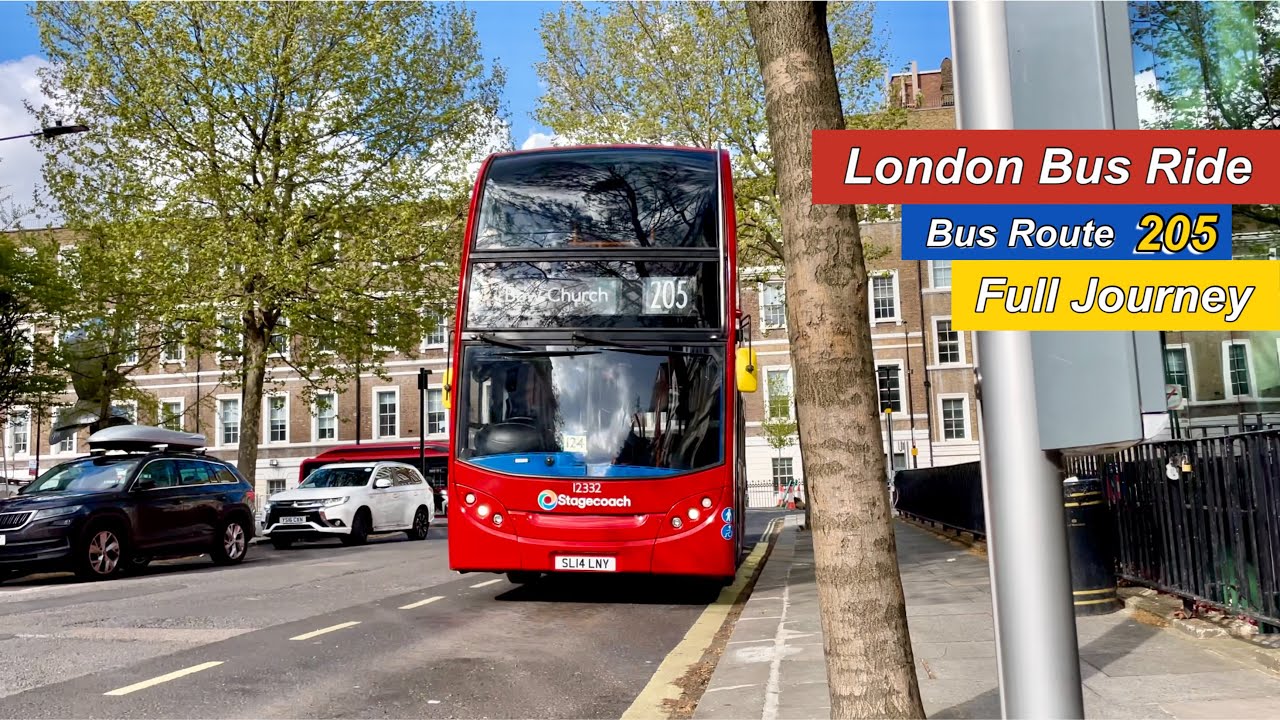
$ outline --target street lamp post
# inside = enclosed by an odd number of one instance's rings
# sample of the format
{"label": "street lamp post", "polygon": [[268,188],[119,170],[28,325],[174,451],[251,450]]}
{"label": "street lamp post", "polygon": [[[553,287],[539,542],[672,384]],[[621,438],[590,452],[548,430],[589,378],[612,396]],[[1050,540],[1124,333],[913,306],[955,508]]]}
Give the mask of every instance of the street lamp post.
{"label": "street lamp post", "polygon": [[86,132],[90,130],[89,126],[81,124],[71,125],[64,125],[60,120],[52,126],[45,127],[38,131],[4,137],[0,137],[0,141],[20,139],[24,138],[39,137],[45,139],[49,139],[63,135],[81,133]]}

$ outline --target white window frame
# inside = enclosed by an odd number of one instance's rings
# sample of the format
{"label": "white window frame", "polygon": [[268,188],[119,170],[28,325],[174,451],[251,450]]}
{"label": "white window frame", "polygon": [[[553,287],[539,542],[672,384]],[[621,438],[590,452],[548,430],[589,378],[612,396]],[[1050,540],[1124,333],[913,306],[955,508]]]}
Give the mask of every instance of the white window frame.
{"label": "white window frame", "polygon": [[893,411],[893,416],[905,413],[908,406],[907,394],[910,390],[907,385],[904,367],[905,363],[903,359],[875,359],[874,364],[875,377],[877,384],[877,414],[883,417],[884,412],[879,399],[879,367],[892,366],[896,367],[899,381],[899,408]]}
{"label": "white window frame", "polygon": [[[1188,385],[1186,399],[1189,403],[1195,401],[1196,390],[1195,389],[1195,375],[1191,347],[1189,343],[1166,343],[1163,349],[1166,350],[1172,349],[1177,350],[1182,350],[1186,359],[1186,365]],[[1280,338],[1277,338],[1278,351],[1280,351]]]}
{"label": "white window frame", "polygon": [[36,329],[34,325],[30,323],[23,322],[16,325],[16,329],[25,340],[25,342],[28,346],[29,355],[25,364],[20,370],[29,373],[34,370],[35,360],[36,338]]}
{"label": "white window frame", "polygon": [[[238,447],[241,423],[243,418],[244,407],[242,395],[234,394],[216,395],[215,409],[216,433],[214,447]],[[238,402],[237,423],[237,438],[235,443],[224,443],[223,402],[233,400]]]}
{"label": "white window frame", "polygon": [[[971,423],[970,402],[969,395],[965,393],[940,393],[937,400],[938,404],[938,410],[940,442],[946,443],[953,442],[971,442],[973,437]],[[946,438],[946,422],[943,410],[945,405],[944,400],[962,400],[962,406],[964,417],[964,438]]]}
{"label": "white window frame", "polygon": [[112,403],[112,408],[120,406],[129,408],[130,417],[133,423],[137,424],[139,419],[138,412],[138,402],[135,400],[123,400]]}
{"label": "white window frame", "polygon": [[379,344],[376,339],[378,331],[379,323],[375,319],[370,321],[370,329],[372,349],[376,352],[388,353],[391,354],[396,353],[396,349],[394,346]]}
{"label": "white window frame", "polygon": [[[71,434],[68,438],[61,441],[51,453],[53,455],[73,455],[77,453],[79,435],[78,431]],[[52,434],[53,427],[59,412],[72,406],[59,406],[52,408],[50,419],[50,431]],[[71,450],[63,450],[63,444],[69,438],[72,442]]]}
{"label": "white window frame", "polygon": [[[10,408],[8,415],[4,417],[5,429],[4,436],[5,454],[12,452],[9,456],[13,458],[34,456],[31,452],[32,438],[32,412],[29,406],[16,405]],[[21,426],[12,423],[13,416],[19,413],[25,413],[25,419],[24,423],[26,450],[17,453],[14,437],[16,429]]]}
{"label": "white window frame", "polygon": [[[290,418],[290,397],[288,393],[281,392],[263,394],[264,406],[263,420],[264,425],[261,445],[275,445],[288,444],[290,440],[291,425]],[[285,436],[283,440],[272,440],[271,435],[271,401],[277,398],[284,398],[284,430]]]}
{"label": "white window frame", "polygon": [[768,377],[771,371],[785,371],[787,375],[788,396],[789,400],[786,417],[776,418],[779,420],[794,421],[795,417],[794,386],[794,371],[790,365],[774,365],[761,367],[761,376],[764,393],[762,397],[764,404],[764,420],[776,419],[770,414],[770,394]]}
{"label": "white window frame", "polygon": [[[902,306],[899,279],[899,274],[897,270],[881,270],[877,271],[869,271],[867,288],[868,300],[868,315],[872,327],[880,324],[900,324],[902,320]],[[894,303],[894,316],[886,318],[876,318],[874,309],[875,303],[873,278],[882,278],[887,276],[891,278]]]}
{"label": "white window frame", "polygon": [[[280,317],[277,321],[275,329],[267,336],[268,351],[267,358],[289,358],[292,353],[293,338],[290,329],[290,325],[284,317]],[[271,342],[273,335],[282,335],[284,339],[283,342],[283,351],[277,350]]]}
{"label": "white window frame", "polygon": [[[314,443],[338,442],[339,428],[338,414],[339,394],[335,391],[327,391],[322,393],[317,393],[311,407],[311,438]],[[330,409],[333,413],[334,433],[334,438],[319,438],[320,406],[315,400],[322,396],[331,397]]]}
{"label": "white window frame", "polygon": [[158,400],[158,409],[157,426],[159,426],[165,415],[165,410],[164,408],[166,404],[177,404],[179,407],[178,422],[179,420],[179,431],[185,431],[185,412],[186,406],[184,397],[165,397]]}
{"label": "white window frame", "polygon": [[959,360],[955,362],[942,362],[940,354],[940,345],[938,325],[939,321],[951,321],[953,316],[947,315],[945,316],[935,316],[931,318],[932,336],[934,351],[934,363],[940,367],[946,367],[961,366],[967,364],[967,357],[965,349],[965,340],[964,333],[952,327],[951,332],[956,335],[959,348]]}
{"label": "white window frame", "polygon": [[[1221,344],[1221,365],[1224,393],[1223,397],[1227,400],[1248,399],[1257,399],[1257,377],[1251,343],[1250,339],[1237,339],[1235,340],[1224,340]],[[1232,386],[1230,374],[1230,362],[1229,347],[1233,345],[1241,345],[1245,347],[1246,366],[1249,374],[1249,394],[1239,395],[1232,393]]]}
{"label": "white window frame", "polygon": [[451,334],[452,324],[450,318],[447,313],[437,313],[438,323],[437,330],[443,330],[443,341],[437,343],[428,341],[431,339],[430,335],[424,337],[420,347],[423,352],[429,349],[442,349],[447,348]]}
{"label": "white window frame", "polygon": [[[928,260],[929,282],[929,289],[936,290],[950,290],[952,286],[951,284],[945,285],[937,285],[935,281],[934,267],[935,263],[940,261]],[[951,271],[951,261],[941,261],[942,262],[947,262],[949,271]]]}
{"label": "white window frame", "polygon": [[169,343],[162,343],[160,349],[159,358],[161,365],[176,365],[185,366],[186,360],[186,347],[183,338],[177,340],[178,355],[174,356],[169,356],[168,351]]}
{"label": "white window frame", "polygon": [[[371,413],[373,420],[372,434],[374,439],[381,440],[390,440],[399,439],[401,430],[401,416],[402,407],[399,386],[377,386],[372,389],[371,401]],[[391,435],[381,435],[381,413],[378,399],[380,393],[394,392],[396,405],[395,418],[395,433]]]}
{"label": "white window frame", "polygon": [[[426,398],[427,406],[423,416],[429,427],[430,423],[430,394],[433,392],[439,392],[441,397],[441,405],[443,409],[443,384],[440,385],[428,386]],[[443,430],[438,433],[425,432],[427,437],[431,437],[438,438],[447,436],[448,430],[449,413],[448,409],[444,409],[444,413]]]}
{"label": "white window frame", "polygon": [[141,340],[141,328],[139,323],[135,322],[132,324],[133,330],[132,336],[134,348],[126,354],[122,353],[121,361],[116,367],[136,367],[140,366],[141,360],[140,352]]}
{"label": "white window frame", "polygon": [[[787,328],[786,299],[786,283],[784,279],[773,279],[769,280],[764,280],[757,283],[757,303],[760,320],[760,328],[763,330],[782,330]],[[782,308],[783,308],[782,320],[780,324],[772,324],[766,321],[766,316],[764,312],[766,305],[764,302],[766,289],[771,285],[776,285],[781,287],[783,298]]]}

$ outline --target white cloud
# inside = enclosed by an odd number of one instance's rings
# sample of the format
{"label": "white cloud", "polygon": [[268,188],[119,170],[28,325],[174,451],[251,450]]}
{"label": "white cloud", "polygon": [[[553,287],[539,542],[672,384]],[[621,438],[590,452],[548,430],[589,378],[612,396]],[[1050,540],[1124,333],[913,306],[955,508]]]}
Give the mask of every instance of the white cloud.
{"label": "white cloud", "polygon": [[560,137],[555,134],[532,131],[520,146],[522,150],[550,147],[559,144]]}
{"label": "white cloud", "polygon": [[1159,119],[1159,113],[1154,104],[1148,96],[1149,92],[1158,89],[1158,82],[1154,70],[1146,70],[1135,75],[1135,82],[1137,94],[1138,115],[1140,127],[1156,123]]}
{"label": "white cloud", "polygon": [[[48,101],[40,91],[36,70],[49,64],[37,56],[28,56],[20,59],[0,62],[0,138],[30,132],[37,129],[37,122],[25,109],[24,100],[39,108]],[[0,142],[0,199],[8,195],[8,203],[20,208],[31,208],[36,190],[42,186],[42,157],[35,147],[33,139],[20,139]]]}

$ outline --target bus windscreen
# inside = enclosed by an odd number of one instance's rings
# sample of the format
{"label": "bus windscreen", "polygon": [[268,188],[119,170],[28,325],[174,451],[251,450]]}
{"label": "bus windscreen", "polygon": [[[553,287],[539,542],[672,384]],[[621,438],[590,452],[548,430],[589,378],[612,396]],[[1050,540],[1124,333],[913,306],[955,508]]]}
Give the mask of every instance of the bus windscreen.
{"label": "bus windscreen", "polygon": [[589,477],[633,480],[705,469],[722,463],[724,456],[724,381],[723,350],[710,348],[655,347],[635,352],[592,347],[544,346],[523,351],[471,345],[464,350],[458,437],[458,458],[490,470],[530,476],[555,477]]}
{"label": "bus windscreen", "polygon": [[718,248],[718,191],[716,155],[709,152],[655,149],[625,151],[608,149],[518,154],[495,158],[487,171],[476,225],[475,249],[479,251],[524,250],[571,248]]}

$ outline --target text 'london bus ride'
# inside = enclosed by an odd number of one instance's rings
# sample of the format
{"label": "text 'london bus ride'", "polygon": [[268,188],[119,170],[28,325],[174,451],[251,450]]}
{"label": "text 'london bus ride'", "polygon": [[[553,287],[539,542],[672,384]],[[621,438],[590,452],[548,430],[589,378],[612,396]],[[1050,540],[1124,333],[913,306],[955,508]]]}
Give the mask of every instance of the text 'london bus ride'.
{"label": "text 'london bus ride'", "polygon": [[469,215],[446,397],[452,429],[448,479],[450,568],[459,571],[507,573],[513,582],[528,582],[543,573],[585,571],[696,576],[731,582],[742,554],[745,500],[745,421],[742,393],[756,390],[757,368],[749,343],[749,319],[739,311],[729,153],[721,150],[636,146],[543,149],[492,155],[479,171]]}

